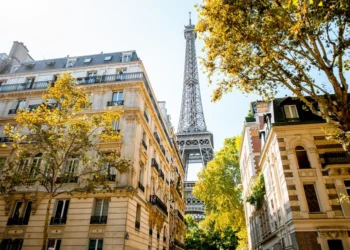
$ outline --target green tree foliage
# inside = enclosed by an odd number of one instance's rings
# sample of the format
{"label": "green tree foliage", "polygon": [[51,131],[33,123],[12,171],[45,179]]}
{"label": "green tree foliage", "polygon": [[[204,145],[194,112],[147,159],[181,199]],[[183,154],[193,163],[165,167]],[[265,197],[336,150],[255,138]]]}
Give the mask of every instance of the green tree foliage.
{"label": "green tree foliage", "polygon": [[190,250],[230,250],[236,249],[238,242],[237,236],[235,231],[233,231],[232,227],[228,227],[220,231],[215,229],[214,223],[213,222],[208,230],[201,229],[199,225],[196,222],[191,215],[185,215],[186,225],[186,230],[185,249]]}
{"label": "green tree foliage", "polygon": [[206,209],[205,211],[206,217],[201,223],[202,229],[208,230],[213,227],[215,231],[222,232],[230,228],[237,233],[237,237],[239,238],[240,247],[243,248],[247,242],[247,235],[245,223],[245,219],[241,197],[241,191],[236,187],[240,182],[240,174],[237,142],[240,142],[240,137],[232,137],[225,140],[223,148],[216,153],[214,159],[208,163],[207,168],[203,169],[198,175],[198,180],[193,191],[193,193],[197,198],[205,203]]}
{"label": "green tree foliage", "polygon": [[256,209],[258,209],[262,208],[264,197],[264,196],[266,193],[265,187],[264,176],[260,173],[255,182],[254,186],[252,190],[252,193],[248,196],[246,201],[252,205],[256,207]]}
{"label": "green tree foliage", "polygon": [[[20,109],[15,118],[16,126],[7,125],[5,129],[7,135],[12,141],[2,147],[8,147],[10,153],[1,178],[1,188],[2,194],[17,193],[27,191],[22,187],[35,188],[48,199],[43,234],[42,250],[46,249],[47,234],[50,212],[53,198],[63,194],[72,194],[78,192],[95,192],[95,188],[103,189],[107,186],[103,177],[110,173],[110,168],[114,168],[121,173],[127,172],[130,166],[130,162],[120,156],[117,151],[106,154],[100,152],[97,143],[101,141],[106,142],[114,142],[121,139],[121,135],[112,129],[112,124],[120,119],[121,110],[112,108],[95,114],[84,115],[81,111],[90,105],[89,97],[84,88],[75,85],[75,81],[69,73],[59,77],[58,81],[49,86],[43,97],[44,102],[36,110]],[[33,157],[40,154],[40,161],[34,164]],[[71,163],[70,158],[79,159],[79,164]]]}
{"label": "green tree foliage", "polygon": [[[329,139],[335,140],[343,144],[344,148],[350,150],[350,134],[345,132],[350,131],[350,109],[348,95],[349,58],[350,38],[350,2],[346,0],[334,0],[330,1],[310,0],[204,0],[202,5],[198,7],[199,19],[196,29],[204,39],[205,45],[204,50],[206,54],[203,63],[211,80],[215,73],[223,73],[213,96],[214,101],[220,99],[222,95],[236,87],[245,92],[256,92],[264,97],[272,98],[280,87],[287,88],[303,101],[312,112],[323,117],[332,126],[327,132]],[[317,80],[315,75],[320,75]]]}

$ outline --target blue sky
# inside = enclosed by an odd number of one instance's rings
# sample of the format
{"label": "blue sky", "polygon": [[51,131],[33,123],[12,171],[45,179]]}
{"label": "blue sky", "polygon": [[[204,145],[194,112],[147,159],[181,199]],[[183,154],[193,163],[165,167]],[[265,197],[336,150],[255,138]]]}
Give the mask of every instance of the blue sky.
{"label": "blue sky", "polygon": [[[32,57],[37,60],[60,57],[92,54],[130,50],[136,50],[139,56],[143,62],[158,100],[166,101],[168,110],[172,118],[173,125],[177,128],[181,102],[185,53],[185,41],[183,33],[184,25],[188,24],[188,12],[192,11],[192,22],[196,23],[197,15],[194,5],[201,1],[187,0],[168,1],[160,0],[101,0],[97,1],[87,0],[63,0],[57,1],[35,0],[4,0],[1,5],[1,15],[2,23],[0,45],[0,52],[8,53],[14,40],[22,42],[29,48]],[[208,80],[203,71],[199,69],[202,100],[207,127],[214,135],[215,150],[219,150],[225,138],[241,134],[244,118],[248,111],[250,102],[256,100],[257,96],[243,94],[236,90],[226,96],[220,101],[216,103],[211,103],[212,86],[208,86]],[[197,39],[197,56],[202,55],[201,50],[203,43]],[[192,170],[189,178],[193,179],[196,174]]]}

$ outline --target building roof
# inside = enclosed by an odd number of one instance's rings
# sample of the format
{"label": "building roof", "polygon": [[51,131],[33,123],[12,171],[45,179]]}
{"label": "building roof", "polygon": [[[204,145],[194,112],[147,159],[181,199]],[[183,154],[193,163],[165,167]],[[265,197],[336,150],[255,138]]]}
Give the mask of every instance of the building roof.
{"label": "building roof", "polygon": [[[24,73],[29,72],[50,70],[66,68],[68,60],[75,59],[77,60],[72,68],[88,66],[93,65],[101,65],[105,64],[122,62],[122,58],[123,54],[127,53],[131,53],[131,61],[138,61],[139,59],[135,51],[124,51],[126,52],[103,53],[99,54],[91,55],[78,56],[61,58],[42,60],[30,62],[22,63],[17,70],[11,72],[11,67],[5,68],[0,74],[15,73]],[[111,56],[111,60],[105,60],[106,56]],[[91,62],[84,62],[85,60],[91,58]]]}

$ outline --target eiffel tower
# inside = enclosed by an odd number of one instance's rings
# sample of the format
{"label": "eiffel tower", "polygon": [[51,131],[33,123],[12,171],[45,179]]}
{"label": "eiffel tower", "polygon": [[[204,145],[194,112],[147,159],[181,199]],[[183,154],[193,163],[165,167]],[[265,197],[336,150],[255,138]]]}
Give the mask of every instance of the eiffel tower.
{"label": "eiffel tower", "polygon": [[208,161],[213,160],[213,134],[207,131],[201,99],[195,44],[196,37],[195,26],[191,24],[191,15],[189,21],[189,25],[185,26],[184,34],[186,41],[186,52],[185,59],[184,78],[182,99],[181,110],[177,135],[177,142],[180,148],[185,167],[185,176],[184,187],[186,195],[186,214],[191,214],[198,221],[204,218],[204,206],[203,202],[196,199],[191,193],[196,182],[187,180],[188,171],[190,164],[197,163],[202,163],[203,166],[206,166]]}

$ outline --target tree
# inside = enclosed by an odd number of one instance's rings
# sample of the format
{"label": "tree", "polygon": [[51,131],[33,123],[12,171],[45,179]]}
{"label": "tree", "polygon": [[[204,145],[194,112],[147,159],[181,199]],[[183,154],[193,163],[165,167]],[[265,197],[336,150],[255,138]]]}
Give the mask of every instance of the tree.
{"label": "tree", "polygon": [[215,223],[211,223],[209,230],[205,230],[201,228],[191,215],[185,215],[186,226],[186,230],[185,249],[192,250],[230,250],[236,249],[238,239],[235,231],[233,231],[232,227],[228,227],[223,230],[215,230]]}
{"label": "tree", "polygon": [[221,77],[213,96],[214,101],[219,100],[223,94],[231,91],[234,86],[245,92],[256,92],[265,98],[272,98],[281,87],[286,88],[303,101],[306,107],[316,114],[324,118],[329,124],[330,129],[326,130],[328,138],[341,143],[346,150],[350,150],[350,113],[348,89],[348,80],[350,64],[349,56],[350,40],[349,24],[350,20],[350,2],[346,0],[335,0],[329,1],[309,0],[204,0],[202,5],[198,7],[199,19],[196,29],[204,39],[206,55],[203,62],[211,82],[215,72],[223,73],[224,77]]}
{"label": "tree", "polygon": [[[84,115],[81,111],[90,105],[89,97],[84,88],[75,86],[75,82],[70,74],[65,74],[49,86],[43,97],[44,102],[34,110],[20,109],[15,118],[17,126],[7,125],[5,129],[8,138],[12,138],[9,145],[2,145],[9,147],[11,151],[6,164],[1,181],[2,193],[21,192],[23,186],[37,186],[39,192],[43,192],[48,201],[44,227],[42,249],[46,249],[46,243],[48,235],[48,228],[52,199],[64,193],[69,194],[94,191],[96,187],[105,187],[106,175],[110,174],[111,167],[122,173],[126,172],[130,165],[129,161],[121,158],[118,151],[107,154],[100,153],[96,142],[103,141],[113,142],[121,139],[121,135],[112,129],[112,124],[120,118],[121,110],[113,109],[90,115]],[[36,156],[37,161],[29,160]],[[103,132],[98,131],[103,128]]]}
{"label": "tree", "polygon": [[243,206],[241,198],[241,191],[236,187],[240,182],[240,174],[237,142],[240,141],[240,137],[225,138],[224,146],[215,155],[214,159],[208,163],[207,168],[203,169],[198,175],[198,180],[194,188],[193,193],[196,197],[198,199],[204,202],[205,206],[205,210],[206,218],[200,223],[203,228],[208,230],[212,227],[217,231],[222,232],[230,228],[234,231],[239,239],[240,249],[243,249],[247,243],[247,236]]}

